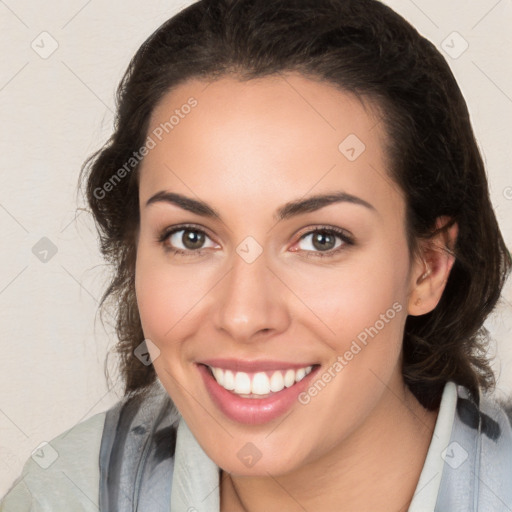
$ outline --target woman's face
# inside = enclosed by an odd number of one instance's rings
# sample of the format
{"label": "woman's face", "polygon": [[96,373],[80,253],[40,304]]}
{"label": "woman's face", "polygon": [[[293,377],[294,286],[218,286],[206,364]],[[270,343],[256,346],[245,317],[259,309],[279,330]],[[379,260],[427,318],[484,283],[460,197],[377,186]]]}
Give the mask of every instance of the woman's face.
{"label": "woman's face", "polygon": [[222,468],[235,474],[280,475],[333,453],[347,441],[393,413],[393,399],[404,394],[401,373],[401,341],[415,275],[406,244],[403,196],[387,174],[383,123],[355,97],[326,84],[292,74],[242,82],[227,77],[214,82],[189,81],[167,94],[153,113],[148,133],[153,143],[140,168],[140,229],[137,248],[136,291],[142,324],[158,377],[207,454]]}

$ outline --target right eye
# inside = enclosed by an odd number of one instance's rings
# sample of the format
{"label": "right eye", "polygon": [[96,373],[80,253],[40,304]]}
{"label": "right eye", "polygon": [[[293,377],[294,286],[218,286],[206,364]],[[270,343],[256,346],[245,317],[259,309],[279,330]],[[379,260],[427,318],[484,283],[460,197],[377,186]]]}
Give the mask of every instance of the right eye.
{"label": "right eye", "polygon": [[[192,226],[179,226],[171,229],[166,228],[160,236],[159,241],[167,252],[184,255],[195,255],[202,254],[204,249],[217,247],[216,245],[204,231]],[[209,242],[211,243],[207,246],[204,246],[205,242]]]}

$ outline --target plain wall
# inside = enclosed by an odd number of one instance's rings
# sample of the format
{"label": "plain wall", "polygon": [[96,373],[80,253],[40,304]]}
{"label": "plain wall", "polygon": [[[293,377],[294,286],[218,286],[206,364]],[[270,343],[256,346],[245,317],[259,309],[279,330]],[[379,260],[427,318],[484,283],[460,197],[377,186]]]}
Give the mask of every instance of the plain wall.
{"label": "plain wall", "polygon": [[[107,384],[104,374],[105,357],[115,340],[111,327],[105,330],[97,314],[98,303],[107,282],[108,271],[100,257],[94,225],[75,189],[80,168],[86,157],[99,148],[111,133],[115,89],[131,57],[143,41],[164,21],[190,2],[151,0],[146,1],[54,0],[39,3],[27,0],[0,1],[0,41],[2,64],[0,71],[0,226],[2,238],[0,256],[0,319],[1,323],[0,396],[0,497],[7,490],[34,449],[79,422],[111,406],[120,396],[120,387]],[[456,0],[391,0],[387,2],[444,52],[467,100],[476,134],[487,165],[492,199],[506,241],[512,247],[512,174],[511,170],[512,86],[512,0],[482,0],[475,2]],[[502,303],[487,325],[497,343],[490,350],[497,353],[498,393],[512,392],[512,354],[509,337],[512,327],[512,288],[509,283]],[[116,380],[115,357],[111,358],[112,378]]]}

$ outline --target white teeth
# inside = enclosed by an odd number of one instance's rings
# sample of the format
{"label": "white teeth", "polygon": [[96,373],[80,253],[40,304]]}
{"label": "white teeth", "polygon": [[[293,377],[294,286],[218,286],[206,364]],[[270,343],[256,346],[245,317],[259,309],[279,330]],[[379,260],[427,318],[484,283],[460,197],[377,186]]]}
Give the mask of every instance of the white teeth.
{"label": "white teeth", "polygon": [[284,378],[284,383],[286,387],[291,387],[295,382],[295,371],[290,369],[291,370],[287,370],[287,371]]}
{"label": "white teeth", "polygon": [[222,369],[218,368],[212,368],[212,371],[218,383],[222,386],[224,385],[224,373]]}
{"label": "white teeth", "polygon": [[237,394],[249,394],[251,391],[251,380],[248,374],[243,372],[237,372],[235,376],[235,383],[234,392]]}
{"label": "white teeth", "polygon": [[284,382],[283,374],[279,371],[275,371],[272,375],[272,376],[270,380],[270,387],[271,391],[276,392],[278,392],[285,388]]}
{"label": "white teeth", "polygon": [[306,373],[305,369],[299,369],[296,373],[296,382],[300,381],[301,380],[305,377]]}
{"label": "white teeth", "polygon": [[270,393],[270,382],[268,376],[263,372],[259,372],[254,375],[252,382],[252,386],[251,389],[253,394],[262,395],[266,395]]}
{"label": "white teeth", "polygon": [[291,369],[279,371],[275,371],[271,374],[270,379],[266,372],[249,373],[243,372],[238,372],[234,373],[230,370],[224,370],[220,368],[210,367],[214,377],[218,384],[230,391],[247,398],[251,398],[251,394],[260,397],[268,395],[272,392],[279,392],[286,388],[290,387],[301,380],[312,371],[313,366],[309,366],[295,370]]}
{"label": "white teeth", "polygon": [[[228,370],[224,371],[224,382],[222,383],[218,381],[217,382],[226,389],[229,390],[234,390],[235,388],[235,381],[234,376],[232,371]],[[219,368],[220,372],[223,372],[223,370]]]}

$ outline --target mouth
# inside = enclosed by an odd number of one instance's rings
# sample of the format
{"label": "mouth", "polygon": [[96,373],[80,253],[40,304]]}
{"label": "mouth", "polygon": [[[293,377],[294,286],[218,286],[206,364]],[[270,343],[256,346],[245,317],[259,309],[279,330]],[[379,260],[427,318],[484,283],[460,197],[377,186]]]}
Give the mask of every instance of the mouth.
{"label": "mouth", "polygon": [[207,366],[212,376],[221,387],[243,398],[260,399],[268,397],[285,389],[290,387],[304,379],[313,370],[313,365],[294,369],[291,368],[283,370],[252,372],[234,371],[217,367]]}
{"label": "mouth", "polygon": [[266,423],[284,414],[296,404],[299,394],[307,388],[320,367],[319,364],[300,365],[296,364],[269,363],[265,364],[257,363],[227,362],[223,361],[216,362],[212,361],[196,364],[208,392],[213,402],[223,414],[235,422],[254,425]]}

